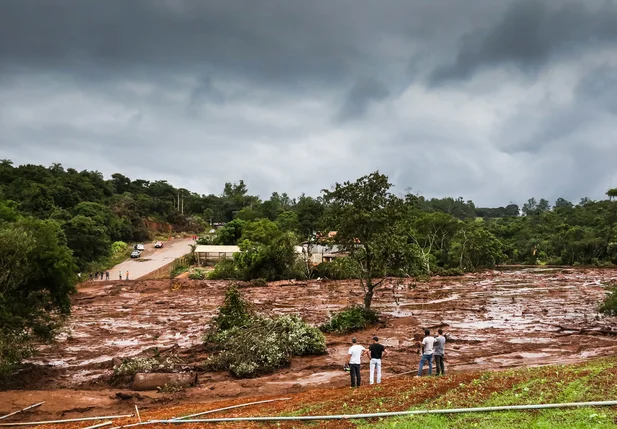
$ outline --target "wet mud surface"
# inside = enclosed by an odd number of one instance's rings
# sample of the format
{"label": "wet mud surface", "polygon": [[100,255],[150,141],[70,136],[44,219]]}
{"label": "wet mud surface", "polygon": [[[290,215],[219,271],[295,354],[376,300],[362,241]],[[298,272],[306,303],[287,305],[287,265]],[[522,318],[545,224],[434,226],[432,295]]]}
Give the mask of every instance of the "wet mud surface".
{"label": "wet mud surface", "polygon": [[[390,352],[383,360],[383,379],[417,369],[418,355],[414,338],[426,328],[442,327],[449,338],[446,347],[446,371],[489,370],[581,361],[591,357],[617,354],[617,338],[609,329],[617,327],[617,319],[600,317],[596,310],[606,291],[603,285],[617,280],[617,269],[522,269],[507,271],[493,271],[460,277],[434,278],[427,283],[407,279],[388,279],[375,295],[373,307],[382,314],[383,324],[355,334],[361,344],[368,345],[375,333]],[[167,280],[85,283],[73,300],[73,313],[66,330],[55,344],[40,346],[40,352],[18,376],[6,383],[0,397],[0,412],[50,398],[66,411],[68,406],[62,398],[82,397],[73,403],[79,409],[123,409],[115,395],[119,391],[127,391],[127,386],[114,387],[109,384],[113,357],[151,356],[155,347],[164,353],[176,353],[190,365],[198,365],[207,357],[200,346],[203,333],[222,301],[228,282]],[[351,336],[328,335],[328,354],[294,359],[292,366],[269,376],[248,380],[236,380],[224,373],[200,373],[198,386],[169,397],[155,392],[143,394],[140,400],[144,404],[185,401],[209,401],[246,396],[293,393],[316,387],[339,387],[347,385],[348,377],[342,370]],[[331,313],[352,304],[362,304],[363,291],[357,281],[274,282],[265,287],[250,287],[241,289],[258,312],[272,314],[294,313],[317,325],[326,322]],[[367,363],[362,375],[368,380]]]}

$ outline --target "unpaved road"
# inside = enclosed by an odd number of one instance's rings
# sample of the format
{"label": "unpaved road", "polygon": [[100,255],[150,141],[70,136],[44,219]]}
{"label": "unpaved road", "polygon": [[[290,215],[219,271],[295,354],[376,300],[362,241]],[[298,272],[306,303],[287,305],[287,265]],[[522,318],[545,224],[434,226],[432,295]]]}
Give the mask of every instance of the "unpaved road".
{"label": "unpaved road", "polygon": [[122,277],[124,280],[128,270],[130,279],[137,279],[151,273],[164,266],[176,259],[190,253],[190,249],[189,245],[195,242],[191,239],[177,239],[169,241],[164,241],[164,248],[154,249],[154,243],[144,244],[145,250],[142,254],[140,259],[129,259],[117,265],[109,270],[110,274],[110,280],[119,280],[119,273],[122,272]]}
{"label": "unpaved road", "polygon": [[[418,359],[414,338],[426,327],[443,326],[450,339],[446,347],[446,371],[489,370],[581,361],[591,357],[617,354],[617,336],[578,330],[582,328],[617,328],[617,319],[598,316],[596,309],[605,293],[604,283],[617,281],[617,269],[523,269],[514,271],[496,271],[449,278],[435,278],[425,283],[412,280],[388,280],[374,297],[374,308],[382,313],[383,325],[355,334],[361,344],[368,345],[373,334],[377,334],[389,351],[383,362],[384,379],[417,368]],[[190,365],[199,365],[206,357],[200,346],[203,333],[222,301],[228,281],[194,281],[183,279],[170,284],[169,280],[94,282],[84,285],[74,299],[73,313],[67,331],[56,344],[42,347],[30,366],[5,387],[11,389],[0,394],[0,411],[25,406],[48,397],[69,399],[78,389],[90,391],[79,406],[97,409],[113,405],[115,399],[109,399],[119,390],[110,387],[106,379],[112,372],[111,358],[139,355],[151,356],[153,346],[163,350],[172,347]],[[187,389],[178,400],[207,401],[233,397],[291,393],[319,386],[345,386],[349,377],[340,369],[345,362],[350,336],[328,335],[328,354],[294,359],[290,367],[268,376],[249,380],[235,380],[225,373],[200,373],[198,387]],[[249,287],[241,290],[259,313],[298,313],[313,325],[325,322],[331,313],[348,305],[362,303],[362,290],[356,281],[311,281],[305,282],[276,282],[264,287]],[[153,393],[154,399],[139,402],[145,406],[163,398],[161,394]],[[362,367],[363,377],[369,377],[367,365]]]}

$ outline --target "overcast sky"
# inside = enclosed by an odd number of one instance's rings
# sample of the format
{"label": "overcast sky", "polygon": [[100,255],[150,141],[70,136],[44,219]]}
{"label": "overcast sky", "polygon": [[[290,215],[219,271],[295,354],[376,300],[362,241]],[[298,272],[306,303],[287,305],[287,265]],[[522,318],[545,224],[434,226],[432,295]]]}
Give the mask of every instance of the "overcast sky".
{"label": "overcast sky", "polygon": [[531,196],[553,200],[561,196],[577,202],[581,197],[602,198],[609,187],[617,187],[617,0],[580,1],[412,0],[0,0],[0,156],[20,164],[29,163],[99,170],[107,176],[117,171],[132,178],[162,179],[200,193],[221,193],[225,181],[245,180],[251,192],[267,198],[272,191],[315,195],[335,182],[352,180],[376,170],[388,174],[401,194],[408,188],[427,197],[461,196],[483,206],[522,203]]}

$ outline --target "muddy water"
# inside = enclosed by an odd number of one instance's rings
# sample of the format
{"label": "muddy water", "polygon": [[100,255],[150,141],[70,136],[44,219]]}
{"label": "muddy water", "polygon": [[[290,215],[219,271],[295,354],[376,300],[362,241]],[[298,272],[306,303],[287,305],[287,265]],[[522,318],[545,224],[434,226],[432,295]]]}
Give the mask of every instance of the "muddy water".
{"label": "muddy water", "polygon": [[[454,278],[439,278],[423,283],[410,280],[386,281],[374,298],[374,308],[384,316],[385,324],[356,334],[361,343],[368,344],[372,335],[378,334],[391,353],[384,359],[384,376],[412,370],[417,366],[414,336],[427,327],[442,325],[449,339],[446,349],[446,364],[450,370],[491,369],[579,361],[589,357],[616,354],[617,337],[602,335],[580,335],[557,327],[597,329],[617,325],[617,320],[598,317],[596,309],[605,292],[603,283],[617,280],[617,270],[570,269],[560,270],[529,270],[490,272]],[[73,314],[67,330],[54,345],[42,347],[39,355],[30,362],[54,369],[53,388],[82,386],[111,371],[109,364],[112,358],[138,355],[153,347],[163,349],[176,345],[183,349],[199,345],[204,331],[222,301],[226,282],[218,282],[182,280],[180,288],[170,288],[170,281],[101,282],[81,289],[74,299]],[[320,324],[326,321],[331,313],[351,304],[361,304],[363,294],[358,282],[274,282],[268,286],[242,289],[246,296],[260,313],[299,314],[312,324]],[[283,386],[300,386],[346,382],[346,377],[340,369],[346,359],[349,337],[328,336],[328,355],[295,359],[291,368],[260,380],[258,388],[250,386],[251,392],[275,390]],[[212,385],[231,382],[221,376],[205,374],[202,378]]]}

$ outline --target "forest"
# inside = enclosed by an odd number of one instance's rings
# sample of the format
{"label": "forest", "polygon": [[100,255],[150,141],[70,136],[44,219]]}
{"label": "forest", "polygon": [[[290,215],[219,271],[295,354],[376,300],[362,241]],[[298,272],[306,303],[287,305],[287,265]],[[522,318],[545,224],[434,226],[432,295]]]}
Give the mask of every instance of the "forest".
{"label": "forest", "polygon": [[[521,207],[512,203],[499,207],[476,207],[473,202],[459,198],[428,198],[410,193],[396,194],[386,175],[375,172],[352,181],[334,185],[317,196],[301,195],[295,198],[275,191],[266,201],[250,193],[245,182],[226,183],[220,194],[203,195],[173,186],[164,180],[150,181],[129,178],[117,172],[107,179],[99,172],[65,168],[60,164],[15,166],[9,159],[0,162],[0,327],[0,365],[18,361],[30,352],[30,339],[51,339],[70,311],[70,294],[74,291],[78,272],[110,267],[115,258],[124,258],[128,243],[151,239],[156,232],[200,234],[200,243],[238,244],[243,251],[232,260],[219,263],[209,277],[267,281],[298,277],[358,278],[366,290],[365,307],[369,309],[373,292],[383,277],[450,275],[493,267],[498,264],[583,265],[607,266],[617,264],[617,189],[608,190],[607,199],[596,201],[584,197],[576,204],[561,197],[551,205],[548,200],[531,198]],[[340,246],[350,256],[313,267],[298,262],[293,247],[303,243],[308,247],[325,241]],[[220,227],[211,235],[214,224]]]}

